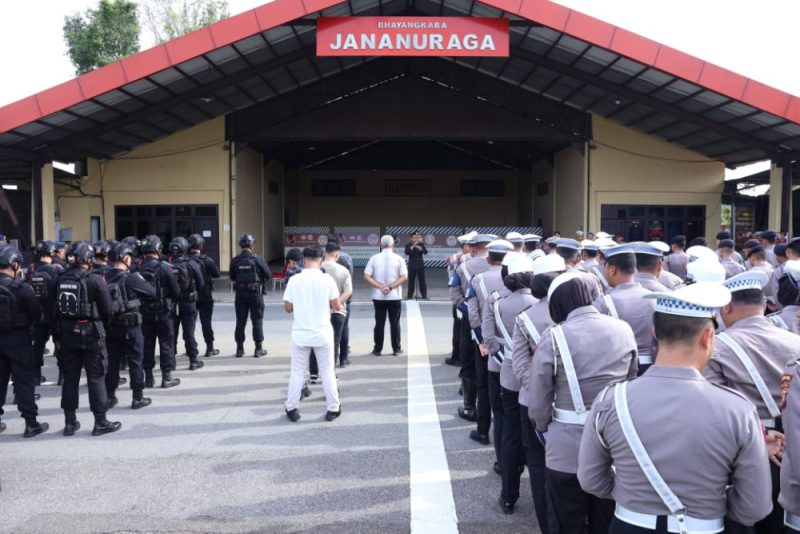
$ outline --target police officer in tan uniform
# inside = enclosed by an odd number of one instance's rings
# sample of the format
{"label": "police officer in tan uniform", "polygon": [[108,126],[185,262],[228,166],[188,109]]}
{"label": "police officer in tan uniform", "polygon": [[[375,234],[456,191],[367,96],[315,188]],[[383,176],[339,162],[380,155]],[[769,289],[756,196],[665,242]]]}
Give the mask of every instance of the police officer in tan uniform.
{"label": "police officer in tan uniform", "polygon": [[594,306],[601,312],[626,322],[632,329],[636,338],[639,362],[638,369],[639,374],[644,373],[653,362],[655,343],[652,331],[652,322],[654,303],[643,298],[649,291],[634,281],[636,269],[636,257],[631,246],[626,244],[609,249],[604,252],[606,259],[604,275],[611,289],[608,293],[595,301]]}
{"label": "police officer in tan uniform", "polygon": [[[550,315],[556,325],[543,333],[535,353],[528,382],[529,415],[538,430],[546,434],[546,481],[552,507],[549,511],[557,522],[559,533],[583,533],[588,519],[589,534],[607,533],[614,503],[604,499],[597,499],[583,491],[578,483],[578,445],[592,400],[610,382],[635,376],[638,368],[637,345],[633,331],[627,323],[599,313],[592,304],[596,298],[589,285],[578,273],[567,272],[553,281],[548,291]],[[597,346],[602,339],[602,347]]]}
{"label": "police officer in tan uniform", "polygon": [[[457,241],[461,250],[449,256],[446,263],[448,282],[450,281],[458,266],[469,257],[471,256],[471,251],[469,241],[476,233],[469,233],[457,237]],[[461,316],[454,303],[452,309],[453,324],[452,339],[452,348],[450,357],[445,358],[445,363],[449,365],[460,366],[460,358],[459,351],[461,328]]]}
{"label": "police officer in tan uniform", "polygon": [[734,248],[735,245],[733,241],[729,239],[719,241],[718,252],[720,262],[725,269],[727,278],[737,275],[746,270],[742,264],[734,259],[733,255],[735,251]]}
{"label": "police officer in tan uniform", "polygon": [[783,454],[781,469],[781,482],[779,502],[784,509],[785,534],[800,532],[800,360],[794,360],[788,364],[783,377],[783,401],[782,418],[784,426],[785,440],[785,450]]}
{"label": "police officer in tan uniform", "polygon": [[567,272],[574,272],[578,274],[586,280],[594,293],[598,297],[604,293],[606,289],[598,276],[589,273],[580,267],[581,262],[579,254],[581,249],[580,243],[574,239],[564,238],[560,238],[555,242],[556,248],[556,253],[565,260]]}
{"label": "police officer in tan uniform", "polygon": [[667,291],[668,287],[659,281],[659,276],[662,272],[663,260],[663,253],[661,249],[649,243],[641,242],[629,243],[635,252],[637,267],[637,272],[634,277],[634,281],[650,291]]}
{"label": "police officer in tan uniform", "polygon": [[796,334],[800,334],[800,288],[797,283],[800,281],[800,260],[789,260],[783,264],[784,270],[784,274],[780,279],[778,283],[777,297],[778,303],[781,307],[781,311],[767,317],[780,327]]}
{"label": "police officer in tan uniform", "polygon": [[700,373],[708,361],[715,345],[713,320],[718,310],[730,301],[730,292],[718,283],[697,283],[673,292],[651,293],[648,297],[656,299],[654,324],[658,346],[657,362],[641,377],[607,387],[596,397],[581,439],[578,478],[584,490],[600,498],[613,498],[617,505],[609,533],[727,532],[723,518],[749,526],[768,514],[771,508],[769,467],[764,435],[752,404],[741,394],[709,383]]}
{"label": "police officer in tan uniform", "polygon": [[671,241],[671,251],[664,264],[664,270],[665,270],[683,279],[686,277],[686,269],[689,259],[685,251],[686,245],[686,236],[682,235],[677,235]]}

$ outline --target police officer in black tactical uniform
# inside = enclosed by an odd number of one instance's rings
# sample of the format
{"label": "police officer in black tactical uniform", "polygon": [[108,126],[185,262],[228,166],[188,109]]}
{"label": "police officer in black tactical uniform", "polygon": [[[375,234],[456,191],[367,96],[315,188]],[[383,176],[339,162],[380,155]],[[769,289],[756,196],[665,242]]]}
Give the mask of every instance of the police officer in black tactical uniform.
{"label": "police officer in black tactical uniform", "polygon": [[161,260],[162,242],[158,236],[148,235],[142,241],[140,247],[141,263],[137,272],[157,291],[154,298],[142,298],[141,308],[144,343],[144,359],[145,387],[154,387],[153,370],[155,366],[155,344],[157,338],[159,343],[160,367],[162,374],[161,388],[170,388],[180,384],[180,379],[171,377],[176,366],[174,348],[174,338],[175,334],[172,319],[174,304],[179,299],[180,289],[169,264]]}
{"label": "police officer in black tactical uniform", "polygon": [[94,256],[92,266],[92,272],[105,278],[107,272],[110,267],[108,264],[108,255],[113,245],[106,241],[102,240],[96,242],[93,244]]}
{"label": "police officer in black tactical uniform", "polygon": [[[23,436],[28,439],[44,432],[49,428],[47,423],[41,423],[37,421],[38,408],[35,401],[36,370],[37,364],[33,352],[31,334],[31,326],[40,322],[42,313],[40,305],[30,286],[17,279],[20,273],[23,255],[12,246],[4,245],[0,249],[0,417],[4,414],[3,407],[6,398],[9,379],[13,378],[18,409],[27,424]],[[0,421],[0,433],[6,429],[6,424]]]}
{"label": "police officer in black tactical uniform", "polygon": [[183,327],[183,336],[186,353],[190,360],[189,370],[193,371],[203,367],[204,363],[198,359],[199,352],[195,335],[195,329],[197,318],[197,309],[196,305],[198,289],[203,287],[205,283],[202,270],[198,263],[188,257],[189,243],[185,237],[176,237],[169,243],[169,254],[174,276],[178,282],[180,290],[180,296],[177,303],[174,325],[175,352],[177,353],[177,339],[179,327]]}
{"label": "police officer in black tactical uniform", "polygon": [[[36,260],[28,269],[26,273],[26,281],[31,287],[42,309],[42,319],[33,323],[32,327],[33,349],[34,358],[36,363],[36,386],[47,380],[42,375],[43,358],[46,344],[50,336],[51,328],[51,314],[55,296],[56,282],[62,269],[54,263],[52,257],[55,250],[55,244],[51,241],[38,241],[34,249],[34,256]],[[61,372],[58,373],[61,379]]]}
{"label": "police officer in black tactical uniform", "polygon": [[236,357],[243,357],[244,351],[245,328],[249,312],[252,319],[252,326],[253,338],[256,346],[254,357],[264,356],[268,352],[262,348],[263,338],[263,321],[264,305],[263,296],[266,282],[271,279],[271,274],[263,259],[253,252],[255,240],[251,234],[243,234],[238,242],[242,249],[241,253],[230,261],[229,276],[235,287],[235,311],[236,315],[235,340],[237,344]]}
{"label": "police officer in black tactical uniform", "polygon": [[122,423],[108,421],[106,417],[108,406],[105,378],[107,361],[105,325],[111,317],[111,300],[105,283],[101,276],[91,276],[90,271],[93,255],[93,247],[85,241],[71,244],[69,255],[73,260],[73,264],[59,278],[56,291],[54,325],[54,338],[60,346],[61,367],[64,373],[61,406],[65,413],[64,436],[72,436],[80,427],[76,414],[79,403],[79,385],[82,369],[86,370],[90,407],[95,419],[92,435],[97,436],[119,430]]}
{"label": "police officer in black tactical uniform", "polygon": [[107,338],[109,362],[106,383],[110,408],[117,404],[116,390],[119,383],[120,363],[123,359],[128,361],[131,388],[133,393],[132,409],[139,409],[151,405],[151,399],[144,397],[145,379],[143,368],[143,352],[144,340],[142,330],[142,319],[140,308],[142,298],[154,298],[157,290],[145,281],[141,274],[129,272],[134,260],[134,251],[127,243],[119,243],[109,254],[109,259],[113,264],[106,274],[107,285],[111,299],[113,311]]}
{"label": "police officer in black tactical uniform", "polygon": [[193,234],[188,237],[189,247],[189,257],[200,265],[204,278],[204,285],[199,289],[196,305],[200,320],[206,348],[205,358],[219,354],[219,350],[214,348],[214,334],[212,324],[212,320],[214,304],[213,295],[213,278],[220,278],[220,271],[214,260],[202,252],[205,244],[204,239],[200,234]]}
{"label": "police officer in black tactical uniform", "polygon": [[54,253],[52,256],[53,262],[64,270],[69,269],[69,264],[65,260],[65,254],[66,246],[64,242],[60,241],[56,241],[54,244]]}

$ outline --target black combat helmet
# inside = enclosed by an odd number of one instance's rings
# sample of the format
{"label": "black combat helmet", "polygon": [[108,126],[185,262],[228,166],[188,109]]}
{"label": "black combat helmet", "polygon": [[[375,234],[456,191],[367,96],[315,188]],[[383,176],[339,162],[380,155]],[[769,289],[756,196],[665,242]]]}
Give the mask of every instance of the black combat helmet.
{"label": "black combat helmet", "polygon": [[158,236],[154,235],[147,235],[140,243],[140,252],[144,254],[153,253],[160,254],[163,248],[163,245],[161,240]]}
{"label": "black combat helmet", "polygon": [[102,258],[107,258],[108,254],[112,247],[108,242],[104,240],[100,240],[93,244],[94,256]]}
{"label": "black combat helmet", "polygon": [[175,238],[170,242],[169,247],[169,251],[170,255],[175,256],[180,256],[184,255],[188,252],[189,248],[189,243],[186,238],[180,236]]}
{"label": "black combat helmet", "polygon": [[239,246],[242,248],[247,248],[252,247],[255,243],[255,239],[253,235],[249,234],[243,234],[239,240]]}
{"label": "black combat helmet", "polygon": [[46,256],[51,256],[55,253],[56,247],[54,242],[49,240],[41,240],[36,243],[34,250],[34,255],[39,258]]}
{"label": "black combat helmet", "polygon": [[23,257],[19,250],[14,247],[10,245],[2,245],[0,248],[0,268],[6,268],[10,267],[14,263],[23,263]]}
{"label": "black combat helmet", "polygon": [[129,255],[131,256],[135,256],[135,251],[133,247],[127,243],[123,242],[118,244],[113,248],[109,251],[108,258],[111,261],[123,261],[124,257]]}
{"label": "black combat helmet", "polygon": [[91,245],[85,241],[77,241],[70,245],[69,253],[72,263],[81,264],[90,264],[94,256],[94,251]]}
{"label": "black combat helmet", "polygon": [[195,249],[202,250],[204,247],[204,242],[205,244],[204,238],[199,234],[195,233],[188,236],[188,242],[191,249]]}

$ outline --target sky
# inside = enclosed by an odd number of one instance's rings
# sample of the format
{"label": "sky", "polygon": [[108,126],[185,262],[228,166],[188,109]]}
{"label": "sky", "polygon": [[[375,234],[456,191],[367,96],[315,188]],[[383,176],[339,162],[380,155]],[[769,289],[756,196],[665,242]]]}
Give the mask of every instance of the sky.
{"label": "sky", "polygon": [[[796,21],[800,19],[800,2],[791,0],[553,0],[559,3],[650,38],[800,97],[800,72],[793,60]],[[64,16],[95,6],[98,0],[0,0],[0,105],[5,105],[72,78],[75,72],[67,57],[62,35]],[[267,0],[229,0],[231,15],[265,4]]]}

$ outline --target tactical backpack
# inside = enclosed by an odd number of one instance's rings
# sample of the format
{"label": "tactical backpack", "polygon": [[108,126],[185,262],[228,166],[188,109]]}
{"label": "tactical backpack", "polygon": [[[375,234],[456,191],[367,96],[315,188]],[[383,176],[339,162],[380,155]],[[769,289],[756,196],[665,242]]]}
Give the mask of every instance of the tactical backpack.
{"label": "tactical backpack", "polygon": [[179,258],[176,258],[171,265],[174,275],[178,283],[180,290],[182,299],[191,302],[195,301],[197,296],[195,279],[193,274],[190,270],[190,264],[191,260],[188,258],[183,257]]}
{"label": "tactical backpack", "polygon": [[52,285],[56,277],[55,273],[56,267],[43,267],[37,270],[32,264],[26,274],[26,281],[32,289],[37,299],[41,303],[45,303],[49,302],[52,295],[49,294],[49,289]]}
{"label": "tactical backpack", "polygon": [[9,331],[15,328],[24,328],[27,324],[27,317],[23,315],[22,311],[18,305],[17,295],[22,282],[17,280],[13,280],[8,284],[0,282],[0,331]]}
{"label": "tactical backpack", "polygon": [[123,271],[116,274],[107,281],[107,287],[112,303],[112,313],[114,317],[118,317],[123,314],[130,313],[137,311],[141,304],[138,298],[131,299],[128,295],[127,284],[126,284],[129,274]]}
{"label": "tactical backpack", "polygon": [[235,267],[236,277],[236,286],[240,289],[246,289],[252,291],[259,291],[261,284],[261,277],[258,271],[256,259],[253,255],[242,255],[236,263]]}
{"label": "tactical backpack", "polygon": [[163,294],[160,274],[161,262],[157,260],[144,261],[138,271],[145,281],[155,289],[155,297],[143,297],[141,303],[141,308],[143,312],[150,314],[157,314],[162,311],[163,303]]}
{"label": "tactical backpack", "polygon": [[89,302],[87,280],[90,272],[81,270],[71,269],[63,274],[59,279],[56,295],[56,308],[59,319],[74,320],[86,320],[97,319],[98,315],[95,306]]}

